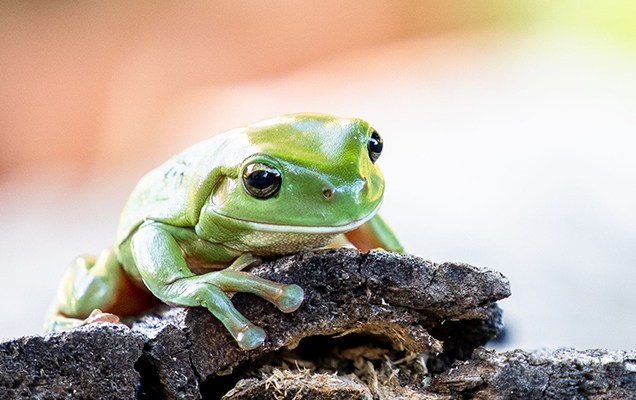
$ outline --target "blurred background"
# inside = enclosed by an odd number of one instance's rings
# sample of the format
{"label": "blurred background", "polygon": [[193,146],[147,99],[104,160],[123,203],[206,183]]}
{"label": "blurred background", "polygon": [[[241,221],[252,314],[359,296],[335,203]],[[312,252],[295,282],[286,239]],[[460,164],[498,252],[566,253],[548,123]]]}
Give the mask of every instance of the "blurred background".
{"label": "blurred background", "polygon": [[542,0],[530,2],[488,1],[366,0],[303,2],[284,0],[257,2],[220,0],[187,2],[0,2],[0,339],[42,332],[43,318],[67,264],[78,254],[94,254],[114,242],[118,215],[132,188],[144,173],[187,146],[225,130],[280,114],[310,111],[365,118],[385,137],[385,151],[379,162],[388,184],[382,213],[412,253],[434,261],[461,261],[502,271],[511,281],[513,297],[501,302],[509,332],[503,347],[531,349],[555,346],[636,349],[636,156],[636,3],[628,0]]}

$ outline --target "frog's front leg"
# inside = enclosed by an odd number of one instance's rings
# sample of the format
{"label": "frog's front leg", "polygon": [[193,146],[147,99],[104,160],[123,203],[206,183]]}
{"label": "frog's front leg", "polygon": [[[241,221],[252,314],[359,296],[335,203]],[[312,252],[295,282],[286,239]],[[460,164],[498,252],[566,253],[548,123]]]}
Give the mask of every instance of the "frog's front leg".
{"label": "frog's front leg", "polygon": [[[220,320],[243,349],[251,349],[260,346],[265,338],[265,332],[250,322],[236,310],[225,292],[246,292],[255,294],[275,304],[284,312],[291,312],[298,308],[303,299],[302,289],[296,285],[284,285],[253,276],[238,270],[249,260],[249,256],[239,257],[234,265],[225,270],[217,271],[199,275],[194,274],[187,266],[182,248],[175,236],[181,241],[194,233],[184,228],[182,232],[175,232],[175,227],[156,222],[144,224],[133,236],[131,244],[138,271],[143,281],[153,294],[163,301],[172,304],[186,306],[204,306]],[[202,252],[201,247],[210,246],[210,252],[219,251],[211,245],[191,237],[189,251]]]}

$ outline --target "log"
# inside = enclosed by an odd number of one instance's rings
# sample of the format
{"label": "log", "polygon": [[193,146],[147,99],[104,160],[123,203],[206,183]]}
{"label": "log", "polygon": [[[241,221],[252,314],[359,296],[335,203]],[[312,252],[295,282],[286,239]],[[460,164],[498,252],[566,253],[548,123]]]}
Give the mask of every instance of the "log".
{"label": "log", "polygon": [[[286,315],[269,303],[253,295],[240,293],[234,295],[233,302],[238,310],[268,334],[262,347],[248,351],[240,350],[223,326],[206,309],[160,306],[137,318],[131,328],[105,323],[96,323],[72,331],[15,339],[0,343],[0,398],[141,398],[190,399],[232,397],[249,387],[277,387],[263,383],[272,376],[278,376],[278,388],[287,387],[289,396],[304,390],[317,395],[326,387],[321,382],[330,381],[339,393],[359,393],[359,398],[417,394],[423,398],[447,398],[446,394],[426,391],[435,371],[447,369],[454,361],[468,358],[473,350],[501,332],[501,311],[495,302],[510,295],[509,281],[498,271],[455,263],[434,263],[414,256],[375,251],[366,253],[350,249],[322,249],[271,260],[251,270],[252,274],[279,282],[299,284],[305,291],[305,300],[297,311]],[[335,372],[340,374],[332,379],[326,376]],[[307,378],[303,387],[299,375]]]}

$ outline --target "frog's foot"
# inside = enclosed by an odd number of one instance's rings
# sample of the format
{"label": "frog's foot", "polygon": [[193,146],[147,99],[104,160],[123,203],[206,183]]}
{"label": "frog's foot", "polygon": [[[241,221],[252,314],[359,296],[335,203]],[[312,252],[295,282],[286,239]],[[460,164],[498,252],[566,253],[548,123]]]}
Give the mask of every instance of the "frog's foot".
{"label": "frog's foot", "polygon": [[296,310],[302,302],[304,297],[303,289],[296,285],[286,285],[277,283],[243,272],[231,270],[221,270],[201,275],[197,275],[181,279],[163,287],[164,291],[162,295],[172,303],[187,306],[201,306],[207,308],[214,316],[220,320],[235,340],[241,349],[247,350],[259,347],[264,341],[266,337],[264,330],[252,323],[236,310],[227,293],[234,292],[242,292],[253,293],[274,303],[281,311],[288,312]]}
{"label": "frog's foot", "polygon": [[98,309],[94,309],[91,313],[83,322],[83,325],[99,322],[117,323],[121,320],[117,315],[109,313],[105,313]]}
{"label": "frog's foot", "polygon": [[51,332],[67,330],[78,328],[92,323],[99,322],[117,323],[121,321],[118,316],[110,313],[105,313],[100,310],[95,309],[86,319],[69,317],[62,314],[58,310],[53,307],[49,314],[45,325],[45,329],[47,332]]}

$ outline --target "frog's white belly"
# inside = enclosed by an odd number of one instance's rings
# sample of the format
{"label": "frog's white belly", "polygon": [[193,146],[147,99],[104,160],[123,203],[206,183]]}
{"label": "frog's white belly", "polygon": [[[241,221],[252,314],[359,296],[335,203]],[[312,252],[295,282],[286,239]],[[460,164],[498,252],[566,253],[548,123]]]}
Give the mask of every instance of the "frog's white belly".
{"label": "frog's white belly", "polygon": [[254,256],[269,257],[295,253],[304,250],[326,246],[341,232],[281,232],[255,231],[235,240],[224,244],[231,248],[242,251],[251,252]]}
{"label": "frog's white belly", "polygon": [[[379,204],[372,212],[362,218],[342,225],[332,226],[305,226],[281,225],[233,219],[242,225],[242,233],[232,240],[226,241],[223,245],[242,252],[250,252],[254,255],[264,257],[271,257],[295,253],[304,250],[326,246],[332,242],[340,234],[352,231],[371,219],[378,212]],[[234,219],[230,217],[219,214],[221,217]]]}

